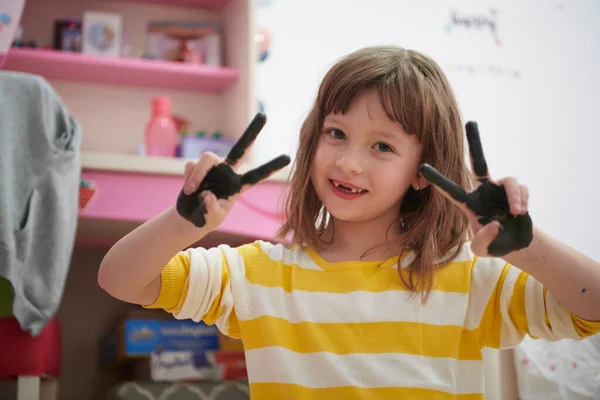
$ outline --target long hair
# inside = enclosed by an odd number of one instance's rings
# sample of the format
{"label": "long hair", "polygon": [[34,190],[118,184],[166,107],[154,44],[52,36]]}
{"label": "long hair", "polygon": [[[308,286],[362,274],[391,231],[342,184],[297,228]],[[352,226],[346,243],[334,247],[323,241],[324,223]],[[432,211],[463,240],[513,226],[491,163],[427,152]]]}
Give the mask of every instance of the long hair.
{"label": "long hair", "polygon": [[[459,109],[449,82],[439,66],[433,60],[418,52],[392,46],[365,47],[341,59],[328,71],[321,84],[313,106],[301,127],[299,144],[287,200],[286,221],[278,232],[282,237],[291,234],[293,244],[315,247],[320,243],[320,237],[328,222],[323,216],[323,206],[310,179],[311,168],[325,117],[331,113],[346,113],[354,100],[367,90],[375,90],[388,118],[400,124],[408,134],[415,135],[423,147],[422,162],[428,163],[467,190],[472,188],[472,177],[465,164],[464,135]],[[405,274],[398,268],[401,280],[415,294],[420,292],[426,301],[433,287],[435,269],[455,259],[469,235],[468,221],[464,213],[433,188],[429,186],[418,191],[408,188],[397,214],[404,223],[400,225],[402,242],[395,245],[400,248],[399,259],[410,252],[414,255]]]}

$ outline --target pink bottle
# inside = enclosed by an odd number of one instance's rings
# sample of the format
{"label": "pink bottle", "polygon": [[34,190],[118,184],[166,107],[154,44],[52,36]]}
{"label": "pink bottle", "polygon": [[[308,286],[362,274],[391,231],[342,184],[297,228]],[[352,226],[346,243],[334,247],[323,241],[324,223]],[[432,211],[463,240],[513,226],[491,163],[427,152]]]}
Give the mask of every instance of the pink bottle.
{"label": "pink bottle", "polygon": [[169,97],[161,96],[152,98],[152,112],[151,117],[146,126],[144,141],[145,154],[149,156],[157,156],[172,157],[176,156],[176,151],[179,141],[179,135],[176,124],[171,114],[171,102]]}

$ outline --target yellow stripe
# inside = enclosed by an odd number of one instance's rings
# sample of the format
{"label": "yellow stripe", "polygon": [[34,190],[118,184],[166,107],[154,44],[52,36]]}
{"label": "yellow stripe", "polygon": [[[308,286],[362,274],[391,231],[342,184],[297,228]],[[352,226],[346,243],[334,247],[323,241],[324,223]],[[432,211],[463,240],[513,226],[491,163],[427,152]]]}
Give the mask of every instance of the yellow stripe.
{"label": "yellow stripe", "polygon": [[484,399],[484,394],[470,394],[456,395],[442,392],[430,389],[395,387],[397,388],[373,388],[351,387],[341,387],[317,389],[307,388],[299,385],[271,383],[252,383],[250,386],[250,397],[258,399],[289,399],[300,400],[304,399],[319,400],[335,400],[339,399],[348,400],[358,399],[363,400],[373,399],[380,400],[414,399],[425,400],[480,400]]}
{"label": "yellow stripe", "polygon": [[499,305],[501,294],[501,292],[508,270],[505,266],[491,294],[481,319],[479,327],[480,337],[481,343],[483,347],[491,347],[496,349],[500,348],[500,341],[502,321],[502,317],[499,309]]}
{"label": "yellow stripe", "polygon": [[439,326],[427,324],[408,322],[348,323],[313,323],[309,322],[291,323],[286,320],[269,316],[263,316],[258,318],[242,322],[244,349],[249,350],[266,347],[279,346],[299,353],[326,352],[337,354],[370,353],[400,353],[438,357],[449,357],[464,360],[482,360],[479,344],[477,330],[470,331],[456,326]]}
{"label": "yellow stripe", "polygon": [[[529,335],[529,330],[525,306],[525,291],[528,278],[528,274],[522,271],[515,282],[511,301],[509,307],[509,314],[512,322],[517,329],[521,332],[527,332]],[[506,267],[502,274],[502,282],[508,273],[509,267]]]}
{"label": "yellow stripe", "polygon": [[[339,271],[321,271],[302,268],[296,265],[291,266],[284,264],[280,261],[273,261],[263,252],[260,262],[260,268],[252,268],[247,270],[247,278],[252,283],[268,287],[280,287],[289,292],[293,290],[316,292],[341,293],[347,293],[355,291],[379,292],[389,290],[407,290],[399,278],[397,268],[385,268],[381,269],[365,268],[348,269]],[[470,279],[473,261],[467,261],[450,264],[437,270],[435,289],[447,292],[469,293]],[[408,269],[402,269],[403,274],[408,274]]]}
{"label": "yellow stripe", "polygon": [[153,304],[145,306],[143,308],[163,308],[168,312],[172,312],[176,309],[178,304],[182,304],[185,299],[187,277],[189,273],[189,261],[185,255],[180,252],[172,258],[161,272],[161,286],[159,296]]}
{"label": "yellow stripe", "polygon": [[594,321],[586,320],[572,313],[570,313],[572,320],[574,324],[574,327],[578,334],[583,338],[588,337],[600,332],[600,321]]}

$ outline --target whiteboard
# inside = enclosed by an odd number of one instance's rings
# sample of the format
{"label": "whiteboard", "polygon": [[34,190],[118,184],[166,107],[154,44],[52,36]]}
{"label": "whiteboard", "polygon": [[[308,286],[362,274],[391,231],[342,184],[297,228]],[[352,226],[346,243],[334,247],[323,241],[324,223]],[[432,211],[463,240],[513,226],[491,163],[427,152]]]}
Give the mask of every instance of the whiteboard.
{"label": "whiteboard", "polygon": [[314,100],[320,81],[329,67],[342,56],[364,46],[393,44],[420,51],[436,60],[446,73],[454,89],[465,121],[470,119],[478,121],[490,172],[496,177],[513,175],[529,186],[531,193],[530,210],[535,223],[551,234],[597,259],[600,255],[595,224],[600,223],[600,210],[596,205],[599,191],[600,154],[599,111],[600,97],[600,2],[595,0],[574,0],[570,1],[532,0],[526,2],[511,0],[481,2],[473,0],[442,1],[372,0],[367,1],[327,0],[256,0],[256,27],[270,33],[271,40],[266,59],[256,65],[255,93],[268,117],[268,122],[252,150],[263,160],[285,153],[295,154],[300,126]]}

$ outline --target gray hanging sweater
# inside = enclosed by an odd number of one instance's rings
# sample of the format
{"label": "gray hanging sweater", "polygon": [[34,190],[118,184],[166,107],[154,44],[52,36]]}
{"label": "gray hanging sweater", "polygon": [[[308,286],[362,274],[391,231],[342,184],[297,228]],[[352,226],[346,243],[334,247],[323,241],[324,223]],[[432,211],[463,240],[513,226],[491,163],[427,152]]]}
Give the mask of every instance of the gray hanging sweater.
{"label": "gray hanging sweater", "polygon": [[23,329],[36,336],[56,312],[61,299],[74,245],[78,213],[78,190],[80,179],[80,148],[81,138],[80,127],[52,87],[41,77],[33,75],[0,70],[0,278],[8,279],[14,290],[13,313]]}

